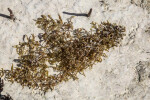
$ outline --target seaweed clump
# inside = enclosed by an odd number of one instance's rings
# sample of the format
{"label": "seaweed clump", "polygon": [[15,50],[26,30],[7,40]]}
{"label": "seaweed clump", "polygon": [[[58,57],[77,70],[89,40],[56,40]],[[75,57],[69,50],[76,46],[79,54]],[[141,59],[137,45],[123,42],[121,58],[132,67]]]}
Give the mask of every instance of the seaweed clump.
{"label": "seaweed clump", "polygon": [[[8,75],[6,75],[8,80],[12,82],[16,81],[16,82],[20,83],[23,87],[27,86],[30,88],[39,89],[45,92],[50,89],[53,90],[55,86],[59,84],[64,81],[69,81],[67,80],[71,79],[75,80],[78,79],[77,74],[79,73],[83,75],[84,75],[84,70],[88,68],[92,68],[93,64],[97,62],[101,62],[102,61],[102,57],[106,57],[106,55],[103,51],[107,51],[111,48],[117,46],[120,42],[124,35],[123,32],[125,32],[125,27],[121,26],[107,22],[103,22],[100,24],[98,24],[94,22],[91,23],[91,29],[92,30],[88,31],[83,28],[79,28],[75,29],[74,30],[72,20],[71,22],[72,17],[70,18],[65,22],[64,23],[60,15],[58,15],[59,19],[55,20],[49,15],[48,16],[42,15],[41,16],[41,17],[36,20],[35,20],[38,27],[39,28],[40,28],[44,31],[43,33],[39,35],[39,39],[37,41],[36,38],[33,34],[30,37],[26,36],[24,37],[24,41],[15,46],[17,52],[19,56],[18,58],[19,60],[20,66],[18,67],[13,68],[13,65]],[[52,71],[56,72],[58,72],[54,74],[48,71],[49,68],[54,70]]]}

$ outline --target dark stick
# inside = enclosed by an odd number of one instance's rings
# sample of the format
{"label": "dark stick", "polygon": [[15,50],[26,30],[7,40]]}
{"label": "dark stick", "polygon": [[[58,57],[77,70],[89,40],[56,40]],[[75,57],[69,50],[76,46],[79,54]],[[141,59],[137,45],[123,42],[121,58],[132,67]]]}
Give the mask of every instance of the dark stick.
{"label": "dark stick", "polygon": [[9,7],[8,10],[10,13],[10,19],[14,21],[15,21],[15,18],[13,13],[11,9]]}
{"label": "dark stick", "polygon": [[90,16],[92,12],[92,7],[87,15],[87,17],[91,17]]}
{"label": "dark stick", "polygon": [[66,12],[62,12],[65,14],[77,16],[81,16],[90,17],[90,16],[92,12],[92,8],[91,8],[88,14],[84,13],[74,13]]}
{"label": "dark stick", "polygon": [[11,19],[10,16],[3,14],[0,13],[0,16],[6,18]]}
{"label": "dark stick", "polygon": [[85,13],[75,13],[63,12],[64,14],[76,16],[86,16],[87,18],[87,14]]}

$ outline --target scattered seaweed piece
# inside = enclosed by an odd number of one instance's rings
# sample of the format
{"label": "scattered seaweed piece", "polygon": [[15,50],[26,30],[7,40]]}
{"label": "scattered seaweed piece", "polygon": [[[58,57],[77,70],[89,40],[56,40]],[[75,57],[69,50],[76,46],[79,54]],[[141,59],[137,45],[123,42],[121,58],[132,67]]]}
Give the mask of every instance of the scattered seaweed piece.
{"label": "scattered seaweed piece", "polygon": [[4,83],[2,79],[0,77],[0,100],[13,100],[8,93],[6,97],[6,95],[1,95],[1,93],[3,90]]}
{"label": "scattered seaweed piece", "polygon": [[3,80],[2,81],[0,77],[0,95],[3,90],[4,83]]}
{"label": "scattered seaweed piece", "polygon": [[[83,28],[74,29],[72,21],[72,17],[65,22],[63,22],[61,16],[59,15],[57,20],[54,20],[50,15],[46,16],[41,14],[41,18],[37,18],[36,23],[37,27],[43,30],[44,32],[40,34],[40,39],[36,40],[37,37],[33,34],[30,36],[26,35],[23,37],[24,41],[15,46],[17,52],[19,56],[18,58],[20,67],[15,67],[14,68],[12,64],[11,70],[1,70],[1,76],[6,77],[4,78],[11,82],[16,82],[20,83],[23,87],[27,86],[30,88],[39,89],[43,91],[43,92],[47,92],[49,89],[53,90],[55,86],[59,84],[64,81],[66,82],[70,79],[76,80],[78,79],[77,74],[81,74],[84,75],[84,70],[88,68],[92,68],[93,64],[97,62],[101,62],[103,57],[107,57],[104,51],[109,51],[110,48],[117,46],[123,38],[125,30],[124,26],[121,26],[107,22],[103,22],[100,24],[93,22],[91,24],[91,29],[92,30],[88,31]],[[54,74],[48,71],[50,68],[58,74]]]}

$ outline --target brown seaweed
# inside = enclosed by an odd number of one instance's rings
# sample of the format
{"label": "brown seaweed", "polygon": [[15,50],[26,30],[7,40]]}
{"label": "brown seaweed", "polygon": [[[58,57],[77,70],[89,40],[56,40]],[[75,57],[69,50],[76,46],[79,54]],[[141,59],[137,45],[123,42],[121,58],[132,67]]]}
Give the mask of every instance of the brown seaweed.
{"label": "brown seaweed", "polygon": [[6,97],[6,95],[2,95],[1,93],[3,90],[4,83],[2,79],[0,77],[0,100],[13,100],[9,94],[8,93]]}
{"label": "brown seaweed", "polygon": [[[5,79],[12,82],[16,82],[20,83],[23,87],[27,86],[30,88],[39,89],[45,92],[49,90],[49,89],[53,90],[55,86],[59,84],[64,81],[66,82],[70,79],[76,80],[78,79],[77,74],[80,74],[85,75],[84,72],[85,69],[90,68],[97,62],[101,62],[103,57],[107,57],[104,51],[109,51],[110,48],[117,46],[123,38],[124,34],[122,33],[125,32],[125,27],[121,26],[107,22],[103,22],[100,24],[98,24],[94,22],[91,23],[91,30],[89,31],[83,28],[79,28],[75,29],[73,28],[72,17],[65,22],[64,23],[60,15],[57,16],[60,17],[56,20],[53,19],[50,15],[46,16],[45,15],[41,15],[41,17],[36,20],[35,19],[37,27],[44,31],[41,35],[40,40],[36,39],[37,37],[32,34],[29,38],[26,34],[24,37],[24,41],[19,43],[18,45],[14,46],[19,56],[18,59],[19,59],[20,67],[15,67],[14,68],[12,64],[11,70],[1,70],[1,76],[5,76]],[[52,74],[47,70],[51,68],[55,72],[57,72],[57,74]]]}

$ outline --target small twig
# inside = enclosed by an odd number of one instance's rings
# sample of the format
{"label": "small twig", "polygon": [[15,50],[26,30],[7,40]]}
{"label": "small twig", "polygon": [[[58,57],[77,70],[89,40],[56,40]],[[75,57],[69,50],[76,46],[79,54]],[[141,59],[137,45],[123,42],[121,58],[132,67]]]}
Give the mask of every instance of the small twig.
{"label": "small twig", "polygon": [[90,16],[92,12],[92,7],[87,15],[87,17],[91,17]]}
{"label": "small twig", "polygon": [[15,17],[11,9],[9,7],[8,10],[10,13],[10,19],[14,21],[15,21],[16,18]]}
{"label": "small twig", "polygon": [[92,7],[89,12],[88,11],[88,15],[87,13],[74,13],[66,12],[62,12],[65,14],[76,16],[81,16],[90,17],[90,16],[92,12]]}

